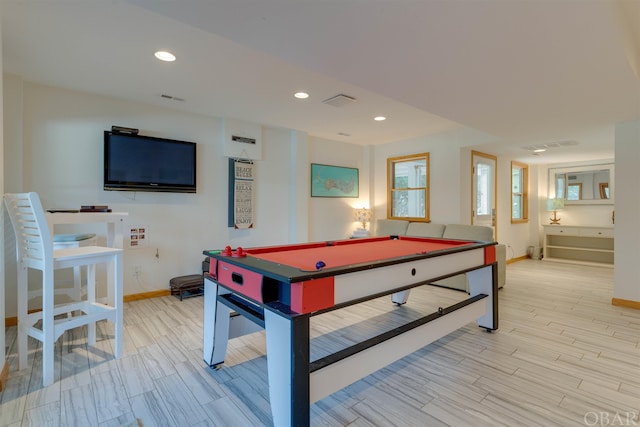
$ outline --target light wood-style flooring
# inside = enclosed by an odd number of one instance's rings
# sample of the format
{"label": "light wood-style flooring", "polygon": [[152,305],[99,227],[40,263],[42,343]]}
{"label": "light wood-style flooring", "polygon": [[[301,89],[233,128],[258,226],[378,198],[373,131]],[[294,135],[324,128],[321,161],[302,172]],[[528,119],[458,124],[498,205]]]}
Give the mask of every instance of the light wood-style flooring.
{"label": "light wood-style flooring", "polygon": [[[312,426],[526,426],[640,425],[640,310],[612,306],[613,269],[527,260],[507,265],[507,285],[500,292],[500,330],[488,334],[473,323],[312,405]],[[58,342],[56,383],[42,388],[40,350],[34,341],[30,342],[29,368],[18,371],[14,326],[6,329],[10,371],[6,390],[0,394],[0,426],[272,426],[269,404],[264,335],[259,333],[232,340],[224,366],[218,372],[207,369],[202,361],[202,298],[179,299],[170,296],[125,303],[125,350],[122,358],[113,360],[110,324],[100,323],[101,338],[96,347],[86,347],[86,331],[65,334]],[[372,335],[382,326],[387,327],[466,297],[462,293],[434,287],[422,287],[413,291],[407,305],[395,307],[385,298],[313,318],[314,358],[350,344],[353,340]]]}

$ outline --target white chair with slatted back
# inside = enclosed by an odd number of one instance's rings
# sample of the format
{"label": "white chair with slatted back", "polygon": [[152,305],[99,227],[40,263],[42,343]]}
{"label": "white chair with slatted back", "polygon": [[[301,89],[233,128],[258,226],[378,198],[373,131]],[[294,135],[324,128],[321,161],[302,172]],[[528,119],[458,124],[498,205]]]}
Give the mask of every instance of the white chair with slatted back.
{"label": "white chair with slatted back", "polygon": [[[51,385],[54,380],[54,354],[55,342],[66,330],[88,325],[88,345],[96,345],[96,321],[107,319],[114,323],[115,358],[121,357],[123,344],[123,294],[122,271],[122,249],[92,246],[53,250],[52,239],[41,203],[37,194],[32,193],[6,194],[4,200],[15,233],[18,271],[17,278],[18,308],[18,338],[19,368],[23,368],[27,365],[28,335],[42,342],[43,386]],[[89,266],[87,289],[87,300],[54,305],[54,269]],[[115,302],[111,305],[96,303],[95,274],[95,265],[106,263],[112,270],[113,283],[106,284],[113,287],[112,292]],[[42,311],[28,314],[28,269],[42,270]]]}
{"label": "white chair with slatted back", "polygon": [[[53,250],[65,249],[74,247],[97,246],[97,239],[95,233],[76,233],[74,234],[54,234],[53,245]],[[56,282],[55,291],[55,295],[64,294],[76,301],[81,300],[87,293],[83,292],[82,283],[82,269],[79,265],[73,268],[73,287],[67,286],[65,282]],[[36,293],[31,291],[29,295],[30,300]],[[86,275],[88,278],[88,271]]]}

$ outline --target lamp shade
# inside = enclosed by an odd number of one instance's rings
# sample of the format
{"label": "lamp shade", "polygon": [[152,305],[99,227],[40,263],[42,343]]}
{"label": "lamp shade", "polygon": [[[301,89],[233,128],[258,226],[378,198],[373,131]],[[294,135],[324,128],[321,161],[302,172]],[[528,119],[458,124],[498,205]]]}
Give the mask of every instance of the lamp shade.
{"label": "lamp shade", "polygon": [[560,210],[560,209],[564,208],[564,199],[560,198],[553,198],[551,199],[547,199],[547,211],[551,211]]}
{"label": "lamp shade", "polygon": [[355,209],[354,218],[355,216],[356,221],[362,223],[362,227],[366,229],[366,224],[370,221],[371,217],[371,209],[361,208],[359,209]]}

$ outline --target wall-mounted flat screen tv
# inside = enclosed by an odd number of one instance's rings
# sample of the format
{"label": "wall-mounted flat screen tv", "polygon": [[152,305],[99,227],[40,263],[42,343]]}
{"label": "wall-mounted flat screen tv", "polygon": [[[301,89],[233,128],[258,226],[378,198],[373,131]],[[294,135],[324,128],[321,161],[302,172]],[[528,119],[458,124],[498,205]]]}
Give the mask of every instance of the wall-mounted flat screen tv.
{"label": "wall-mounted flat screen tv", "polygon": [[196,143],[124,133],[104,131],[104,190],[165,192],[196,193]]}

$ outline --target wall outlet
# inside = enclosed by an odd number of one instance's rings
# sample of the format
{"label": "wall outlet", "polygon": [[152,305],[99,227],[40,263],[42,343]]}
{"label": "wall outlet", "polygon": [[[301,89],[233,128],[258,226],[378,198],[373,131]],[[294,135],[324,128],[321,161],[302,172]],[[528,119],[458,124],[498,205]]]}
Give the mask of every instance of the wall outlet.
{"label": "wall outlet", "polygon": [[142,269],[140,265],[135,265],[133,268],[133,277],[138,278],[139,278],[142,273]]}

